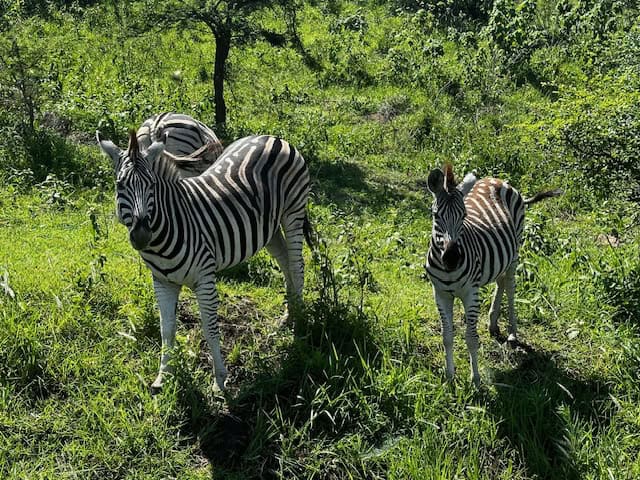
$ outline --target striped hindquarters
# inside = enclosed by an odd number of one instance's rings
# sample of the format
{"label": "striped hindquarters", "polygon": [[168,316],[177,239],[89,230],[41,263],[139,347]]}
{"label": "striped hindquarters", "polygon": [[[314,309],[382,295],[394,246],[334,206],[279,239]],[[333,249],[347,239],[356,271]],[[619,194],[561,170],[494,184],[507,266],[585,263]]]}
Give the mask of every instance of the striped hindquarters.
{"label": "striped hindquarters", "polygon": [[474,265],[470,265],[474,283],[481,286],[493,281],[509,267],[518,257],[518,251],[520,246],[524,222],[524,203],[519,193],[507,183],[497,179],[488,178],[478,181],[470,192],[465,198],[465,205],[467,213],[464,224],[463,237],[464,244],[471,257],[476,259]]}
{"label": "striped hindquarters", "polygon": [[[203,123],[187,115],[170,112],[155,115],[145,120],[137,132],[138,143],[143,150],[147,148],[155,141],[165,142],[165,150],[169,153],[178,157],[183,157],[180,162],[175,163],[183,176],[191,176],[198,175],[204,171],[213,163],[222,152],[223,148],[221,143],[213,131]],[[197,160],[189,161],[191,156],[203,148],[208,145],[204,156],[200,155]]]}

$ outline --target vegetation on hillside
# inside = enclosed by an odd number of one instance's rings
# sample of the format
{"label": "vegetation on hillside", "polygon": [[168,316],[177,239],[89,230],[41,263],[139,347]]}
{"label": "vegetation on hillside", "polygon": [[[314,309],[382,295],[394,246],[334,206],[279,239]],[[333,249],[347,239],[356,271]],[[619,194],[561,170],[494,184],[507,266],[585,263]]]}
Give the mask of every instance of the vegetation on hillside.
{"label": "vegetation on hillside", "polygon": [[[389,0],[278,2],[179,2],[209,11],[246,4],[224,67],[224,91],[214,92],[215,31],[197,18],[163,16],[167,1],[0,1],[0,478],[381,478],[630,479],[640,477],[640,161],[640,10],[633,0]],[[151,397],[148,388],[158,365],[160,336],[150,277],[113,215],[113,171],[94,143],[95,129],[123,145],[127,131],[154,113],[171,110],[188,113],[213,126],[219,118],[222,93],[227,115],[219,132],[225,143],[254,132],[281,135],[303,152],[313,176],[311,215],[321,240],[317,251],[306,251],[306,315],[300,337],[279,326],[284,288],[276,265],[265,252],[221,276],[221,316],[230,391],[224,399],[212,391],[213,380],[192,294],[183,293],[176,376],[159,396]],[[457,382],[446,384],[438,316],[423,268],[431,230],[430,197],[424,189],[428,170],[450,160],[459,176],[470,170],[507,179],[527,196],[543,188],[562,187],[566,195],[528,211],[516,296],[523,346],[515,351],[494,341],[482,327],[480,365],[485,384],[479,391],[471,387],[463,335],[456,334]],[[484,292],[482,319],[486,319],[491,291]]]}

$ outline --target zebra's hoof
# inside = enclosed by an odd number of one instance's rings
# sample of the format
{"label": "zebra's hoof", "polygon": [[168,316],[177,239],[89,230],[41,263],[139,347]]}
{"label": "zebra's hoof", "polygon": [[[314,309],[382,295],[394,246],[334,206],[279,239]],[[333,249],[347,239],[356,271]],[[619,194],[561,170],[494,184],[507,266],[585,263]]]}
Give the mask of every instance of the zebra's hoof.
{"label": "zebra's hoof", "polygon": [[159,372],[157,376],[153,382],[150,387],[150,391],[151,395],[155,395],[161,392],[164,384],[165,378],[165,377],[168,373],[167,369],[163,371]]}
{"label": "zebra's hoof", "polygon": [[447,370],[449,369],[445,370],[446,381],[452,384],[455,378],[455,370]]}
{"label": "zebra's hoof", "polygon": [[281,328],[291,327],[293,323],[293,321],[292,317],[289,312],[287,307],[285,305],[285,310],[283,314],[279,319],[278,323]]}
{"label": "zebra's hoof", "polygon": [[499,327],[496,326],[495,328],[489,327],[489,332],[491,337],[496,338],[500,338],[501,334]]}
{"label": "zebra's hoof", "polygon": [[518,346],[518,342],[519,343],[515,334],[510,334],[507,339],[507,344],[512,348],[514,348]]}
{"label": "zebra's hoof", "polygon": [[151,384],[150,389],[150,393],[153,397],[154,396],[158,394],[161,393],[163,386],[163,382],[157,379]]}
{"label": "zebra's hoof", "polygon": [[216,378],[214,384],[214,390],[220,392],[225,392],[226,388],[225,385],[227,376],[227,372],[225,371],[219,375],[216,375]]}

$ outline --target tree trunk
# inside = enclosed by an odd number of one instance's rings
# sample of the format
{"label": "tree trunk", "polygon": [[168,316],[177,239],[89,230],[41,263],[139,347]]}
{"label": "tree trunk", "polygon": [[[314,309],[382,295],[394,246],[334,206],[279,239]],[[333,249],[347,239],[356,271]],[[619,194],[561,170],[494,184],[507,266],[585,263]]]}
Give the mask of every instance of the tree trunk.
{"label": "tree trunk", "polygon": [[213,79],[214,87],[215,119],[217,127],[223,130],[226,123],[226,106],[224,98],[224,82],[226,67],[226,63],[229,53],[231,42],[231,32],[225,29],[224,31],[214,32],[216,48]]}

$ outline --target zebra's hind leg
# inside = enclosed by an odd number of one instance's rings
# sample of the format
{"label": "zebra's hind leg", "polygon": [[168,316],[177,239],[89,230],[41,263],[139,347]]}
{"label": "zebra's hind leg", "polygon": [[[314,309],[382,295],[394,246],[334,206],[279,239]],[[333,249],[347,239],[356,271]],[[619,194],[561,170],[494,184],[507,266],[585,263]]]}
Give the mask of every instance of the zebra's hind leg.
{"label": "zebra's hind leg", "polygon": [[295,315],[302,309],[302,298],[304,282],[304,265],[302,251],[304,238],[303,227],[305,220],[305,212],[304,208],[298,215],[290,214],[283,219],[282,226],[283,227],[288,257],[288,267],[290,284],[287,288],[289,312]]}
{"label": "zebra's hind leg", "polygon": [[225,382],[227,375],[227,371],[225,367],[220,348],[220,330],[218,321],[217,312],[219,301],[215,282],[212,277],[209,281],[200,281],[194,289],[199,307],[204,335],[213,359],[214,372],[216,380],[216,385],[222,392],[225,388]]}
{"label": "zebra's hind leg", "polygon": [[292,281],[289,266],[289,258],[287,244],[280,228],[279,227],[266,247],[267,251],[275,258],[284,276],[286,289],[287,305],[285,308],[284,323],[288,323],[289,319],[288,302],[292,295]]}
{"label": "zebra's hind leg", "polygon": [[505,289],[506,278],[506,274],[502,274],[496,281],[496,287],[493,298],[489,313],[489,332],[492,337],[497,338],[500,336],[500,329],[498,324],[498,320],[500,315],[502,301]]}
{"label": "zebra's hind leg", "polygon": [[156,298],[160,311],[160,320],[162,347],[159,371],[157,377],[151,386],[152,393],[157,393],[162,389],[165,374],[171,372],[170,360],[171,354],[175,344],[176,328],[176,317],[177,303],[181,286],[164,282],[154,278],[153,281]]}
{"label": "zebra's hind leg", "polygon": [[466,323],[466,327],[465,338],[469,354],[472,373],[471,376],[473,383],[477,388],[480,384],[480,377],[478,367],[477,353],[479,346],[479,339],[477,331],[477,321],[479,314],[479,297],[477,289],[472,289],[462,299],[464,304]]}
{"label": "zebra's hind leg", "polygon": [[513,262],[509,267],[505,275],[505,287],[508,305],[509,325],[509,334],[507,340],[508,344],[514,346],[517,342],[517,321],[515,311],[515,276],[517,263]]}

